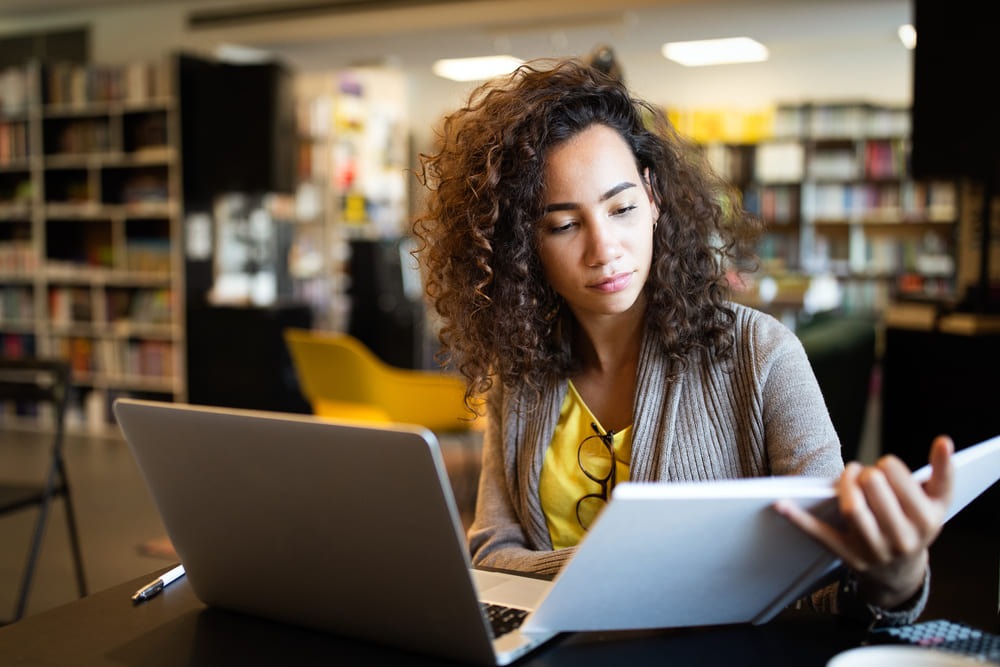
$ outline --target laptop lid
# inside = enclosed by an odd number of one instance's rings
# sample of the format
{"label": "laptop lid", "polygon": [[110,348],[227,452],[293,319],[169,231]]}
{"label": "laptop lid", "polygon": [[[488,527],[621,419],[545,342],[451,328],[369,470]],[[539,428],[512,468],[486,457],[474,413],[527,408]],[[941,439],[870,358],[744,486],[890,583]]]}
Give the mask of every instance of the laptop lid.
{"label": "laptop lid", "polygon": [[[463,531],[438,443],[432,432],[417,426],[343,422],[306,416],[122,398],[114,403],[114,412],[196,596],[208,605],[439,656],[487,664],[506,664],[552,635],[501,637],[502,651],[498,654],[480,606]],[[514,592],[522,602],[539,599],[549,583],[515,576],[534,589],[532,593]],[[490,578],[496,598],[507,585]]]}

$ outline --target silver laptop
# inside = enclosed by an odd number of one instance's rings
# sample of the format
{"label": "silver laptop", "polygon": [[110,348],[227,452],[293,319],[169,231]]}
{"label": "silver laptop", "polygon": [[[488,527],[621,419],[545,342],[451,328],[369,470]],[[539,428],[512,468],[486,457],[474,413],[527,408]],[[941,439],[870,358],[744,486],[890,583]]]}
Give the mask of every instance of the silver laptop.
{"label": "silver laptop", "polygon": [[555,633],[513,631],[495,638],[483,603],[533,610],[551,585],[547,580],[473,569],[438,442],[430,431],[417,427],[322,420],[308,416],[119,398],[113,409],[196,595],[204,604],[440,657],[483,664],[507,664],[553,637]]}

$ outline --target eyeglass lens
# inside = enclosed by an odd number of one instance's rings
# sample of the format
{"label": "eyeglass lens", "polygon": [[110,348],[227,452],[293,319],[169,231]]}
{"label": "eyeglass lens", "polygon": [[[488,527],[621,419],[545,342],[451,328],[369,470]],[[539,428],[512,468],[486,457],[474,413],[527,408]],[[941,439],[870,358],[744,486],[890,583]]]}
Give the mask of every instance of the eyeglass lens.
{"label": "eyeglass lens", "polygon": [[615,484],[616,458],[613,446],[613,432],[601,433],[596,424],[591,425],[597,435],[589,436],[582,441],[578,449],[578,463],[582,472],[591,480],[600,485],[600,493],[587,494],[578,500],[576,507],[577,520],[586,531],[603,508]]}

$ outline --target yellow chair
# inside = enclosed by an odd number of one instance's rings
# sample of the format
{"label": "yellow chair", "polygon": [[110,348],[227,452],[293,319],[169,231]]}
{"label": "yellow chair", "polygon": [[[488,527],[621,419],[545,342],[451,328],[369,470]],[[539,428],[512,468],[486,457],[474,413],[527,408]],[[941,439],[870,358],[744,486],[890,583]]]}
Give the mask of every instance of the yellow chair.
{"label": "yellow chair", "polygon": [[421,425],[435,432],[480,430],[484,421],[466,408],[464,402],[465,385],[457,376],[435,371],[404,369],[386,364],[359,340],[347,334],[286,327],[283,333],[302,392],[316,416],[386,422],[397,422]]}

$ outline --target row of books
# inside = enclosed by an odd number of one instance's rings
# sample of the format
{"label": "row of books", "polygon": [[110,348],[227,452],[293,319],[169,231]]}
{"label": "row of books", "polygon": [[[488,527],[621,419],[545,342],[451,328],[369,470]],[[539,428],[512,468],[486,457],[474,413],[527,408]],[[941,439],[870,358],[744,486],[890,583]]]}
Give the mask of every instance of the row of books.
{"label": "row of books", "polygon": [[171,87],[169,60],[165,59],[161,61],[139,61],[122,66],[95,64],[55,63],[44,66],[42,75],[43,81],[43,102],[48,105],[80,106],[98,102],[122,102],[138,104],[168,98]]}
{"label": "row of books", "polygon": [[955,266],[946,240],[931,233],[920,237],[893,238],[880,236],[847,238],[840,236],[827,236],[818,232],[814,245],[811,269],[815,272],[830,272],[841,277],[876,277],[895,276],[907,273],[921,275],[933,278],[949,278],[954,275]]}
{"label": "row of books", "polygon": [[[801,142],[769,142],[755,147],[711,146],[706,149],[716,171],[733,182],[749,183],[744,192],[745,203],[749,209],[759,213],[772,222],[789,222],[798,219],[800,199],[798,192],[806,168],[812,177],[826,182],[802,185],[805,208],[802,212],[806,218],[939,221],[954,221],[957,215],[957,193],[955,184],[947,181],[925,181],[898,180],[905,171],[905,148],[900,141],[865,141],[861,163],[853,146],[846,145],[839,149],[818,151],[808,156]],[[748,167],[748,155],[753,155],[753,167]]]}
{"label": "row of books", "polygon": [[789,235],[765,234],[758,247],[761,275],[780,275],[798,271],[835,276],[842,282],[842,288],[853,290],[855,303],[863,303],[872,306],[887,303],[891,291],[932,290],[936,295],[954,287],[954,262],[944,243],[929,242],[927,238],[902,240],[883,238],[866,239],[860,243],[843,237],[818,235],[806,266],[798,265],[799,249],[798,239]]}
{"label": "row of books", "polygon": [[0,167],[25,163],[31,154],[30,149],[29,132],[27,123],[20,121],[0,121]]}
{"label": "row of books", "polygon": [[[130,242],[126,248],[124,269],[120,271],[108,266],[105,259],[94,259],[92,265],[76,261],[64,261],[50,258],[44,265],[45,276],[50,281],[85,281],[104,282],[111,280],[128,282],[130,278],[147,283],[150,276],[166,280],[170,270],[170,257],[166,242],[160,243],[151,241],[147,243]],[[34,280],[40,266],[31,241],[0,241],[0,286],[6,281],[22,283]],[[101,248],[102,254],[108,249]]]}
{"label": "row of books", "polygon": [[52,323],[60,325],[67,325],[75,323],[91,323],[94,318],[94,305],[92,301],[90,288],[81,286],[68,286],[64,287],[50,287],[48,295],[49,318]]}
{"label": "row of books", "polygon": [[[42,98],[43,104],[61,106],[82,106],[93,103],[114,102],[141,104],[169,98],[171,89],[171,67],[169,57],[159,60],[139,61],[125,65],[54,63],[44,65],[41,71]],[[26,66],[10,66],[0,70],[0,115],[13,116],[26,113],[38,98],[35,67]]]}
{"label": "row of books", "polygon": [[[81,170],[75,170],[54,174],[50,173],[46,179],[46,203],[54,205],[71,204],[89,207],[93,209],[103,206],[125,205],[137,208],[151,204],[166,205],[170,200],[170,187],[165,169],[160,173],[152,170],[136,173],[115,184],[105,183],[99,193],[85,171]],[[59,217],[61,212],[58,208],[51,208],[47,210],[49,217]]]}
{"label": "row of books", "polygon": [[741,144],[737,145],[719,142],[712,142],[707,144],[703,144],[706,156],[716,173],[733,184],[741,184],[749,182],[755,178],[754,161],[754,147]]}
{"label": "row of books", "polygon": [[17,359],[34,356],[37,349],[36,342],[36,338],[33,334],[13,333],[0,333],[0,352],[5,358]]}
{"label": "row of books", "polygon": [[668,118],[680,133],[702,144],[715,142],[741,144],[751,144],[771,139],[879,138],[909,136],[911,123],[909,107],[885,106],[860,102],[850,102],[841,104],[785,104],[757,109],[719,108],[683,109],[673,108],[667,110]]}
{"label": "row of books", "polygon": [[890,283],[883,281],[851,281],[841,285],[841,308],[847,312],[860,312],[877,313],[884,312],[888,307],[892,299],[893,290]]}
{"label": "row of books", "polygon": [[898,275],[895,281],[847,281],[842,286],[842,305],[844,309],[853,312],[892,313],[898,306],[897,298],[903,296],[931,299],[947,299],[954,291],[954,281],[948,278],[937,276],[927,276],[916,273],[904,273]]}
{"label": "row of books", "polygon": [[744,194],[744,206],[750,211],[759,215],[769,224],[790,224],[798,221],[800,217],[800,188],[792,185],[758,185],[747,188]]}
{"label": "row of books", "polygon": [[934,234],[928,234],[922,237],[892,240],[881,238],[867,239],[859,254],[861,255],[855,262],[858,267],[866,267],[870,270],[882,273],[895,274],[908,273],[937,278],[945,278],[953,276],[955,272],[954,260],[945,241]]}
{"label": "row of books", "polygon": [[812,179],[835,179],[844,180],[867,179],[871,180],[888,179],[904,179],[907,174],[908,151],[904,141],[900,140],[869,140],[860,144],[860,150],[856,150],[853,144],[843,145],[837,148],[816,148],[808,154],[806,172]]}
{"label": "row of books", "polygon": [[112,323],[125,320],[137,324],[162,324],[171,322],[175,305],[172,290],[160,288],[148,289],[116,288],[94,291],[88,287],[76,286],[58,286],[49,288],[49,318],[52,323],[58,325]]}
{"label": "row of books", "polygon": [[105,292],[107,303],[105,310],[109,322],[126,321],[139,324],[169,324],[173,319],[175,305],[172,291],[168,289],[116,289]]}
{"label": "row of books", "polygon": [[0,289],[0,323],[29,323],[34,320],[35,312],[33,291],[30,287],[16,286],[5,286]]}
{"label": "row of books", "polygon": [[138,151],[162,148],[169,145],[167,116],[165,112],[153,112],[144,114],[131,116],[131,120],[126,124],[124,140],[126,144],[125,149],[131,151]]}
{"label": "row of books", "polygon": [[881,139],[865,141],[857,148],[852,144],[839,144],[835,146],[814,146],[809,148],[802,142],[795,140],[769,141],[756,146],[753,164],[753,173],[742,181],[755,180],[766,182],[782,181],[793,182],[808,179],[829,180],[854,180],[905,179],[907,174],[908,149],[902,140]]}
{"label": "row of books", "polygon": [[954,221],[958,215],[959,203],[959,193],[954,183],[946,181],[929,181],[925,182],[909,182],[904,185],[901,192],[902,209],[913,219],[948,222]]}
{"label": "row of books", "polygon": [[34,248],[31,241],[18,239],[19,240],[0,241],[0,273],[7,275],[25,275],[33,273],[37,269],[38,263]]}
{"label": "row of books", "polygon": [[29,102],[32,98],[32,87],[33,75],[27,66],[9,66],[0,70],[0,115],[9,116],[15,116],[25,113],[29,106]]}
{"label": "row of books", "polygon": [[799,254],[800,244],[798,236],[786,234],[779,234],[767,233],[760,239],[757,249],[757,253],[760,260],[761,269],[763,274],[781,274],[799,269]]}
{"label": "row of books", "polygon": [[908,151],[903,140],[886,140],[884,141],[868,141],[864,143],[862,160],[864,177],[872,179],[889,178],[903,178],[907,175]]}
{"label": "row of books", "polygon": [[909,107],[895,107],[853,102],[838,104],[817,103],[813,104],[787,104],[778,106],[774,115],[773,136],[791,138],[842,138],[893,137],[909,135],[911,122]]}
{"label": "row of books", "polygon": [[[104,375],[102,384],[127,384],[128,378],[147,378],[159,380],[172,380],[176,375],[177,366],[174,345],[168,341],[127,341],[123,342],[99,341],[80,336],[68,336],[53,339],[49,355],[69,360],[75,377],[75,384],[93,384],[96,375]],[[38,354],[37,338],[31,334],[0,333],[0,354],[9,359],[21,359]]]}
{"label": "row of books", "polygon": [[78,336],[53,338],[52,353],[56,356],[68,359],[75,374],[83,380],[96,380],[95,375],[104,375],[110,378],[144,378],[169,379],[175,377],[176,369],[174,344],[170,341],[154,340],[121,341],[99,340]]}
{"label": "row of books", "polygon": [[797,182],[802,181],[805,173],[805,145],[798,141],[770,141],[756,146],[754,150],[754,180],[765,183],[772,182]]}
{"label": "row of books", "polygon": [[[45,120],[45,151],[47,155],[90,155],[118,151],[137,154],[163,150],[168,146],[166,119],[164,112],[150,112],[130,115],[119,137],[117,128],[113,129],[112,116],[64,117],[49,118]],[[23,122],[8,122],[7,124],[23,132],[27,141],[27,124]]]}
{"label": "row of books", "polygon": [[144,239],[129,241],[126,247],[126,268],[130,271],[154,273],[168,273],[171,267],[170,244],[169,239]]}
{"label": "row of books", "polygon": [[46,136],[46,154],[80,155],[85,154],[107,152],[111,150],[111,134],[110,121],[106,118],[87,118],[63,122],[51,132],[52,136],[52,145],[47,145],[51,137]]}
{"label": "row of books", "polygon": [[915,222],[954,221],[957,215],[956,201],[953,188],[947,183],[920,184],[909,182],[903,184],[869,182],[856,184],[842,183],[822,183],[802,187],[803,216],[815,220],[855,220],[869,222]]}
{"label": "row of books", "polygon": [[168,201],[170,192],[166,170],[159,172],[147,171],[136,173],[128,177],[123,183],[120,190],[120,194],[110,193],[105,193],[105,201],[112,200],[120,203],[129,204],[164,203]]}
{"label": "row of books", "polygon": [[113,349],[118,352],[114,360],[116,365],[110,370],[114,375],[152,377],[157,378],[173,378],[176,374],[175,351],[173,343],[166,341],[143,340],[114,345]]}

